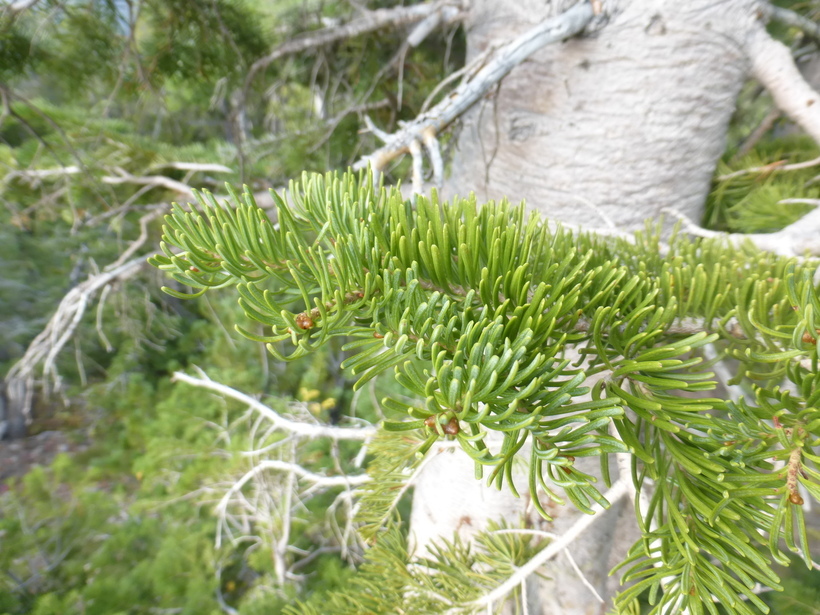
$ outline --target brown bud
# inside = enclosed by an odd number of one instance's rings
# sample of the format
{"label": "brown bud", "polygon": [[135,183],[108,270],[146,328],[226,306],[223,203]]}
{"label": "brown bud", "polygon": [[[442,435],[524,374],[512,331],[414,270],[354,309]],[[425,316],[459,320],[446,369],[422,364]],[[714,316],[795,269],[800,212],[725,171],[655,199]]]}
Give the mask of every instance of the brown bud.
{"label": "brown bud", "polygon": [[190,266],[189,269],[190,271],[199,273],[200,271],[197,267],[193,266]]}
{"label": "brown bud", "polygon": [[308,330],[316,326],[313,320],[307,313],[303,312],[295,316],[295,320],[297,327],[303,330]]}
{"label": "brown bud", "polygon": [[792,504],[797,505],[803,505],[804,501],[801,495],[797,492],[792,492],[789,496],[789,500]]}
{"label": "brown bud", "polygon": [[428,416],[424,421],[424,424],[428,427],[432,429],[434,429],[436,424],[436,416],[434,415],[430,415],[432,416]]}
{"label": "brown bud", "polygon": [[457,420],[454,416],[450,421],[443,426],[443,430],[445,434],[450,435],[457,435],[460,430],[459,425]]}
{"label": "brown bud", "polygon": [[817,339],[810,334],[809,332],[805,332],[802,337],[802,341],[805,343],[815,345],[817,344]]}
{"label": "brown bud", "polygon": [[384,335],[377,332],[374,332],[373,335],[374,338],[379,339],[383,339],[384,337]]}

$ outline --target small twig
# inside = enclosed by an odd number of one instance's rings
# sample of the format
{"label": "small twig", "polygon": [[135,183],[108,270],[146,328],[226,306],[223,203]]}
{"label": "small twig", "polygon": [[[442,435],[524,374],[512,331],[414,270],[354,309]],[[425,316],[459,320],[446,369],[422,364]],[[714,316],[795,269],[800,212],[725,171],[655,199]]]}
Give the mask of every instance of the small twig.
{"label": "small twig", "polygon": [[744,157],[753,149],[763,136],[771,130],[777,120],[782,116],[782,112],[778,109],[771,109],[760,123],[744,141],[734,155],[732,159],[736,161]]}
{"label": "small twig", "polygon": [[770,173],[776,171],[787,171],[800,170],[817,166],[820,166],[820,157],[799,163],[787,164],[783,161],[779,161],[758,167],[752,167],[721,175],[717,177],[717,181],[723,181],[751,174],[766,173]]}
{"label": "small twig", "polygon": [[111,285],[106,285],[101,292],[97,307],[96,316],[96,329],[100,340],[103,344],[106,352],[112,352],[114,348],[107,337],[103,328],[102,317],[106,299],[112,287]]}
{"label": "small twig", "polygon": [[414,194],[421,194],[423,191],[423,179],[422,175],[423,171],[422,147],[418,140],[413,140],[410,144],[409,149],[412,159],[412,187]]}
{"label": "small twig", "polygon": [[324,28],[314,32],[308,32],[297,36],[280,45],[267,55],[252,64],[247,74],[242,92],[242,100],[246,98],[251,85],[257,74],[272,63],[286,56],[352,38],[387,27],[398,27],[419,22],[447,7],[457,8],[455,19],[466,7],[465,2],[445,1],[431,3],[372,10],[361,13],[353,20],[346,24]]}
{"label": "small twig", "polygon": [[179,162],[168,162],[155,165],[150,168],[149,171],[160,169],[170,169],[200,172],[229,173],[234,173],[234,170],[224,165],[213,163],[201,163]]}
{"label": "small twig", "polygon": [[486,60],[496,48],[491,46],[474,59],[471,63],[452,73],[438,83],[425,100],[420,109],[420,113],[426,112],[432,102],[441,90],[446,87],[450,83],[464,75],[472,76],[472,74],[483,66]]}
{"label": "small twig", "polygon": [[101,178],[102,182],[108,184],[121,184],[126,183],[157,186],[165,188],[171,191],[189,196],[193,196],[193,192],[191,188],[183,183],[161,175],[143,176],[135,176],[118,167],[114,169],[118,174],[117,176],[105,176]]}
{"label": "small twig", "polygon": [[777,204],[807,204],[816,206],[820,206],[820,199],[798,198],[787,198],[787,199],[778,200]]}
{"label": "small twig", "polygon": [[[567,557],[573,569],[577,574],[582,582],[590,591],[600,603],[604,603],[605,601],[584,574],[572,556],[569,549],[565,549],[564,553]],[[522,534],[535,535],[554,540],[559,536],[553,533],[541,530],[522,528],[511,528],[493,531],[492,534]]]}
{"label": "small twig", "polygon": [[[245,485],[251,480],[267,470],[275,470],[288,473],[312,483],[310,490],[322,488],[347,487],[361,485],[371,481],[371,477],[365,474],[350,476],[324,476],[312,472],[295,463],[276,460],[261,461],[234,483],[220,500],[216,507],[217,513],[220,517],[224,517],[231,500],[235,495],[239,494]],[[220,547],[222,542],[221,529],[217,529],[216,548]]]}
{"label": "small twig", "polygon": [[438,189],[442,188],[443,182],[444,166],[439,143],[434,130],[431,129],[423,133],[424,144],[429,156],[433,173],[433,186]]}
{"label": "small twig", "polygon": [[383,142],[387,142],[390,137],[390,134],[383,131],[376,126],[372,120],[368,115],[364,115],[364,120],[368,130],[374,134],[377,138]]}
{"label": "small twig", "polygon": [[813,38],[820,41],[820,24],[797,13],[788,9],[766,4],[765,6],[770,18],[786,25],[797,28]]}

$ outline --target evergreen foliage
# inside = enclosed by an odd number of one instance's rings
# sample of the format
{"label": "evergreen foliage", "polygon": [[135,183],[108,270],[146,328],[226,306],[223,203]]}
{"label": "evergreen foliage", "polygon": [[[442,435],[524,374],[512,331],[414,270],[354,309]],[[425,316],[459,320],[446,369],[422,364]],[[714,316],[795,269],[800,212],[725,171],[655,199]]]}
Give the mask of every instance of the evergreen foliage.
{"label": "evergreen foliage", "polygon": [[[814,263],[778,258],[749,246],[739,251],[718,240],[663,239],[653,227],[629,240],[572,234],[506,202],[478,205],[472,197],[441,204],[435,194],[410,203],[396,189],[373,185],[372,176],[305,176],[283,195],[275,195],[277,224],[255,205],[249,191],[222,205],[206,192],[189,210],[176,204],[165,222],[163,252],[151,261],[200,296],[208,290],[235,287],[245,314],[271,331],[262,337],[237,324],[242,335],[264,343],[276,358],[288,361],[312,353],[335,337],[349,338],[344,366],[359,377],[356,387],[389,370],[413,399],[392,397],[383,401],[394,416],[384,424],[388,431],[421,433],[421,454],[439,438],[454,439],[475,460],[477,476],[515,491],[511,470],[517,453],[528,456],[530,492],[563,503],[562,492],[578,509],[590,513],[593,501],[607,507],[594,476],[581,472],[574,463],[579,456],[599,457],[604,484],[609,484],[611,454],[629,452],[633,461],[633,482],[650,497],[649,509],[638,519],[643,535],[623,564],[625,581],[632,583],[618,599],[623,607],[648,588],[656,614],[670,607],[717,614],[712,595],[736,614],[768,610],[751,591],[755,584],[780,588],[771,562],[788,563],[787,551],[797,552],[811,565],[800,486],[817,500],[820,492],[817,444],[820,426],[816,336],[819,305]],[[750,395],[737,401],[704,396],[718,387],[701,350],[708,345],[738,362],[734,381],[748,387]],[[504,436],[497,451],[484,442],[490,430]],[[571,346],[583,357],[573,364],[564,356]],[[583,384],[592,375],[603,376],[591,390]]]}
{"label": "evergreen foliage", "polygon": [[[718,166],[714,188],[707,203],[706,221],[709,228],[719,228],[738,233],[765,233],[777,231],[797,221],[814,207],[811,201],[820,198],[820,166],[810,166],[801,169],[783,170],[784,166],[818,158],[820,151],[812,140],[804,136],[775,139],[761,144],[750,153],[738,159],[723,160]],[[744,172],[748,169],[760,169],[760,172]]]}
{"label": "evergreen foliage", "polygon": [[388,525],[380,535],[372,548],[367,551],[366,559],[348,585],[337,590],[316,595],[311,600],[285,607],[284,615],[323,615],[327,613],[342,615],[357,615],[364,613],[406,612],[416,615],[436,615],[458,606],[452,597],[457,596],[459,601],[466,602],[478,600],[499,585],[519,567],[528,561],[546,541],[532,539],[526,534],[506,531],[510,528],[491,523],[487,530],[478,534],[471,545],[465,544],[457,537],[451,542],[445,540],[436,546],[431,557],[416,559],[410,558],[406,538],[395,524]]}

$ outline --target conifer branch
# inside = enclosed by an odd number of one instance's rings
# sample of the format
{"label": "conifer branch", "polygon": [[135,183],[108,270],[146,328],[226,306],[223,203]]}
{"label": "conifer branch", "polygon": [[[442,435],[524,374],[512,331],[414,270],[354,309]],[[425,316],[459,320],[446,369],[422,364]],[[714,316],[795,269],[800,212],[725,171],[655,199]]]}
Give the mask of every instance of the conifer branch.
{"label": "conifer branch", "polygon": [[[658,595],[657,612],[693,611],[715,598],[745,615],[762,605],[751,590],[758,584],[780,588],[769,563],[751,544],[767,545],[772,558],[785,563],[780,541],[809,558],[801,507],[792,503],[796,480],[816,498],[820,492],[820,473],[810,448],[820,443],[820,382],[817,347],[820,305],[813,261],[782,258],[744,244],[739,250],[721,238],[692,240],[682,234],[662,243],[657,229],[628,238],[574,234],[506,202],[477,205],[473,199],[447,203],[419,195],[412,206],[396,189],[374,186],[372,175],[308,176],[290,186],[286,197],[274,194],[279,223],[275,228],[250,195],[232,195],[233,205],[219,204],[210,194],[198,195],[199,207],[175,207],[165,226],[163,252],[151,262],[199,293],[235,286],[247,317],[263,324],[270,333],[261,337],[237,326],[241,334],[264,343],[281,360],[303,356],[335,337],[346,337],[344,367],[360,377],[355,389],[381,373],[392,372],[409,395],[382,403],[395,418],[383,424],[396,438],[370,448],[380,462],[358,512],[372,533],[385,523],[415,455],[445,439],[462,448],[491,483],[511,486],[514,459],[528,451],[528,488],[537,511],[549,517],[537,493],[590,514],[609,506],[606,493],[574,465],[578,456],[597,456],[606,469],[611,455],[633,457],[637,510],[643,535],[625,562],[624,581],[635,581],[618,599],[626,605],[646,588]],[[739,362],[733,381],[744,379],[755,395],[731,400],[687,395],[716,387],[701,352],[711,345]],[[498,431],[501,448],[485,444],[486,435]],[[566,351],[572,346],[582,358],[573,364]],[[771,459],[781,460],[784,468],[772,471]],[[776,386],[784,377],[794,385],[789,389]]]}

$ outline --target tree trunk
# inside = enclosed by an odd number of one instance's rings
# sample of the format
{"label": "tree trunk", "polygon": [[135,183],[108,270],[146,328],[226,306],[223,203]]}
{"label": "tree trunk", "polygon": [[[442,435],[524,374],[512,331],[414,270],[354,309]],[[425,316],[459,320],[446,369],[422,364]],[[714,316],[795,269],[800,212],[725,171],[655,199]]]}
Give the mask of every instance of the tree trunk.
{"label": "tree trunk", "polygon": [[[446,195],[477,193],[479,200],[508,198],[514,202],[523,199],[548,217],[591,228],[613,227],[626,231],[643,228],[646,219],[657,219],[665,208],[674,208],[696,222],[700,218],[716,163],[724,149],[727,129],[742,84],[749,76],[748,46],[763,29],[761,4],[753,0],[708,1],[702,0],[638,0],[606,4],[610,19],[588,35],[545,48],[507,75],[494,94],[473,107],[463,118],[449,184],[445,188]],[[507,491],[491,491],[473,478],[473,466],[461,452],[446,452],[428,466],[417,485],[411,522],[417,553],[423,553],[434,536],[468,535],[485,527],[488,519],[502,517],[515,524],[525,512],[527,495],[518,501]],[[591,615],[607,612],[619,583],[606,575],[638,535],[633,506],[625,500],[572,547],[572,554],[589,582],[608,602],[602,605],[563,556],[553,560],[544,572],[549,579],[529,579],[529,614]],[[473,0],[467,23],[468,61],[495,43],[506,41],[549,16],[558,14],[574,2],[526,0]],[[555,518],[549,525],[529,518],[529,522],[559,535],[580,514],[569,506],[551,508]]]}
{"label": "tree trunk", "polygon": [[[760,27],[758,4],[755,0],[712,1],[637,0],[621,3],[607,23],[594,34],[544,48],[505,77],[496,94],[473,108],[463,119],[449,189],[462,195],[474,190],[481,199],[524,200],[553,219],[599,228],[613,223],[622,230],[641,229],[646,218],[657,218],[664,207],[674,207],[695,221],[699,218],[717,160],[724,150],[726,130],[749,67],[745,51],[748,37]],[[468,61],[495,41],[507,39],[566,7],[532,0],[517,1],[475,0],[468,17]]]}

